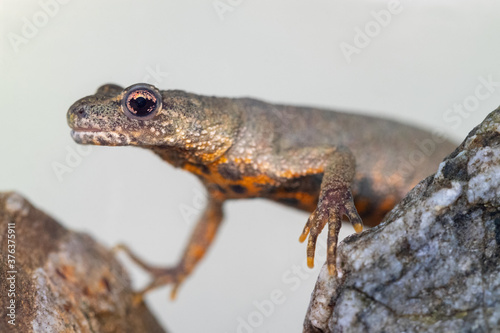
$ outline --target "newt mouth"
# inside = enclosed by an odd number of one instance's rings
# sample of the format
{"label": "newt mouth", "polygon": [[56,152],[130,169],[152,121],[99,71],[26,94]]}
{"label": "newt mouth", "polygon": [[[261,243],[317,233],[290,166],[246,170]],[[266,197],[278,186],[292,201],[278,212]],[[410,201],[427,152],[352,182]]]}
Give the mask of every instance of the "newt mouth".
{"label": "newt mouth", "polygon": [[129,145],[131,141],[129,137],[123,134],[118,133],[110,131],[105,131],[89,128],[75,128],[71,130],[71,136],[76,143],[83,144],[103,145],[108,146],[118,146]]}
{"label": "newt mouth", "polygon": [[102,130],[93,128],[84,128],[76,127],[72,129],[72,132],[103,132]]}

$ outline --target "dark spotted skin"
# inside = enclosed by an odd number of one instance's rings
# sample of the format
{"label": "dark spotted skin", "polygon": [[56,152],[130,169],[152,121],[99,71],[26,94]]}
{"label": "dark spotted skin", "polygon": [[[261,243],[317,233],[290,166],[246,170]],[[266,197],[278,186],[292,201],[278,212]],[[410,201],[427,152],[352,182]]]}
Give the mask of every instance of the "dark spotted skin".
{"label": "dark spotted skin", "polygon": [[222,207],[225,200],[262,197],[312,213],[299,240],[304,241],[308,235],[307,258],[309,266],[313,265],[316,238],[328,223],[327,261],[329,272],[335,275],[337,238],[342,218],[349,219],[358,233],[362,230],[362,224],[375,227],[392,207],[418,182],[435,171],[439,163],[455,147],[452,143],[417,128],[381,118],[302,107],[275,105],[248,98],[233,99],[201,96],[181,91],[156,91],[161,94],[162,106],[146,120],[132,119],[122,105],[122,101],[135,86],[124,89],[115,85],[104,85],[94,94],[75,102],[68,111],[68,121],[75,142],[85,144],[108,145],[133,145],[149,149],[171,164],[195,174],[206,187],[210,200],[205,212],[196,227],[180,262],[171,268],[157,268],[146,264],[125,248],[134,260],[153,275],[153,281],[143,292],[169,282],[174,284],[174,292],[201,259],[211,243],[223,218]]}

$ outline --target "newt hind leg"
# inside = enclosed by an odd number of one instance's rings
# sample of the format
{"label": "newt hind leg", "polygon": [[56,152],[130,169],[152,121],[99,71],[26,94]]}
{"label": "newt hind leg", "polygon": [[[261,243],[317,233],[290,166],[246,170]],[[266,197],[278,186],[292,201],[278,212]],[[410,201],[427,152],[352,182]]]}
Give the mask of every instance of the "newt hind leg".
{"label": "newt hind leg", "polygon": [[190,274],[205,254],[211,244],[220,225],[223,217],[222,208],[222,201],[217,201],[211,198],[206,209],[197,224],[193,232],[183,255],[177,265],[170,267],[159,267],[151,265],[145,262],[126,246],[122,245],[117,246],[116,248],[125,252],[130,258],[135,263],[151,275],[152,281],[143,289],[137,293],[138,299],[141,299],[145,293],[160,286],[168,284],[172,284],[171,299],[175,298],[178,289],[180,285]]}

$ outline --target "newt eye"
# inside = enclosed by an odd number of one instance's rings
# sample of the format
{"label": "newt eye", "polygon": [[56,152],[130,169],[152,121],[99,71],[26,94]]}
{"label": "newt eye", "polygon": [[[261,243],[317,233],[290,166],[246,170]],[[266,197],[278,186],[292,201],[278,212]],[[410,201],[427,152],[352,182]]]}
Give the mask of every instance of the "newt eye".
{"label": "newt eye", "polygon": [[162,101],[160,92],[153,86],[146,84],[137,84],[126,88],[122,103],[122,108],[125,114],[130,118],[134,119],[145,120],[153,118],[161,108]]}

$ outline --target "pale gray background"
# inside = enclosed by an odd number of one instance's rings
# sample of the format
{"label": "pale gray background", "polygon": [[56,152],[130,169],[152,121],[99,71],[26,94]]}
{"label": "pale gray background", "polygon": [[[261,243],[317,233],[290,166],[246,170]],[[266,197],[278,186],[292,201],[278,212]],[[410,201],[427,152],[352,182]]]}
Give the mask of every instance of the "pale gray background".
{"label": "pale gray background", "polygon": [[[72,229],[88,232],[108,246],[124,241],[151,262],[168,264],[176,261],[194,224],[194,216],[184,220],[179,207],[193,206],[194,192],[202,190],[194,176],[171,167],[145,149],[96,147],[58,181],[53,169],[54,163],[65,163],[67,149],[75,149],[65,119],[66,110],[77,99],[92,93],[103,83],[112,82],[126,86],[144,80],[163,89],[182,89],[198,93],[225,96],[250,96],[276,102],[340,108],[388,116],[432,128],[441,128],[458,141],[500,103],[499,87],[466,118],[459,116],[456,129],[442,117],[447,109],[473,95],[480,76],[500,81],[499,62],[500,3],[496,1],[411,1],[402,5],[403,10],[348,63],[340,51],[340,42],[353,43],[356,27],[363,29],[373,18],[369,13],[387,8],[387,1],[313,1],[279,0],[233,1],[234,9],[221,20],[210,1],[91,1],[73,0],[59,7],[56,13],[16,49],[9,40],[14,34],[22,37],[23,17],[33,23],[33,16],[44,19],[39,1],[1,0],[0,5],[1,51],[0,70],[0,190],[17,190]],[[268,299],[274,288],[283,291],[286,299],[254,332],[299,332],[317,271],[307,271],[296,290],[284,278],[294,265],[304,265],[306,247],[297,240],[308,215],[268,202],[256,200],[233,202],[226,206],[227,218],[209,255],[180,290],[177,302],[167,300],[168,287],[148,294],[147,300],[158,317],[174,332],[236,332],[239,317],[247,319],[255,309],[253,302]],[[138,286],[146,283],[146,276],[131,265],[133,277]],[[148,73],[156,68],[165,73],[155,78]],[[344,235],[353,231],[344,225]],[[147,168],[149,172],[135,172]]]}

